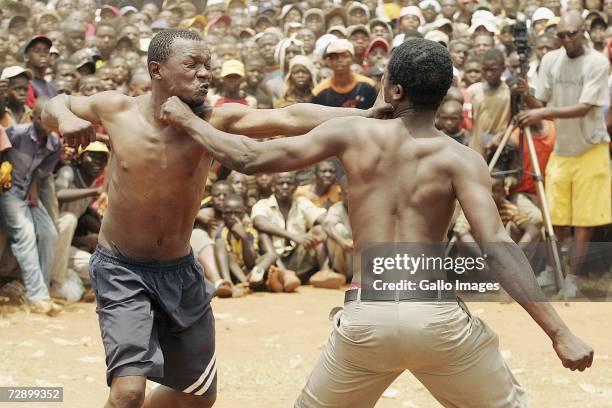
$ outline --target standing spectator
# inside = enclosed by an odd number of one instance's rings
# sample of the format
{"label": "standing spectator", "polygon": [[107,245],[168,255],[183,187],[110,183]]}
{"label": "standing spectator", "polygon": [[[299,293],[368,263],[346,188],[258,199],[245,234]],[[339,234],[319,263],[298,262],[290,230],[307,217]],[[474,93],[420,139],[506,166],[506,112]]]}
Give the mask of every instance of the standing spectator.
{"label": "standing spectator", "polygon": [[6,92],[4,95],[0,89],[0,126],[7,127],[16,124],[26,124],[31,122],[32,112],[26,104],[29,83],[33,76],[31,70],[18,66],[13,66],[3,69],[0,80],[6,84]]}
{"label": "standing spectator", "polygon": [[210,98],[211,104],[217,107],[227,103],[237,103],[249,106],[255,108],[257,107],[257,102],[255,98],[245,93],[241,88],[241,87],[244,82],[245,73],[244,66],[239,60],[228,60],[223,63],[221,72],[222,84],[219,95]]}
{"label": "standing spectator", "polygon": [[597,15],[591,22],[589,29],[589,36],[593,45],[594,49],[604,54],[605,45],[605,34],[608,26],[605,20],[601,17]]}
{"label": "standing spectator", "polygon": [[86,31],[85,25],[78,21],[74,20],[65,20],[62,24],[61,28],[64,35],[66,50],[70,56],[77,51],[85,47]]}
{"label": "standing spectator", "polygon": [[536,38],[535,49],[535,55],[536,57],[530,64],[529,70],[527,74],[529,87],[534,90],[536,89],[537,85],[540,64],[544,55],[553,50],[558,49],[560,45],[557,37],[549,33],[543,33]]}
{"label": "standing spectator", "polygon": [[376,97],[376,91],[374,85],[374,81],[366,77],[360,75],[356,75],[351,72],[350,67],[353,61],[354,51],[353,45],[347,40],[338,39],[329,44],[326,51],[325,56],[333,72],[333,76],[329,79],[325,80],[313,89],[313,103],[327,106],[344,107],[356,107],[362,109],[368,109],[374,104]]}
{"label": "standing spectator", "polygon": [[49,38],[43,35],[35,35],[25,44],[25,60],[33,75],[28,88],[28,96],[26,103],[29,107],[33,106],[39,96],[44,96],[51,98],[58,94],[54,86],[49,83],[45,78],[48,69],[51,64],[51,56],[50,52],[52,44]]}
{"label": "standing spectator", "polygon": [[245,78],[246,84],[243,90],[248,94],[256,98],[258,108],[272,108],[272,100],[264,91],[261,86],[265,75],[264,71],[265,67],[265,63],[263,59],[259,57],[252,57],[247,59],[245,64],[246,74]]}
{"label": "standing spectator", "polygon": [[374,18],[369,23],[369,27],[372,39],[383,38],[389,45],[392,41],[392,30],[388,23],[380,19]]}
{"label": "standing spectator", "polygon": [[491,50],[494,46],[494,40],[492,36],[488,35],[479,34],[474,37],[473,43],[473,56],[478,58],[482,58],[487,51]]}
{"label": "standing spectator", "polygon": [[409,6],[401,9],[399,21],[399,33],[407,33],[414,30],[418,30],[420,33],[420,28],[424,23],[424,19],[421,11],[418,7],[414,6]]}
{"label": "standing spectator", "polygon": [[116,30],[111,24],[106,23],[99,25],[96,29],[96,33],[95,37],[97,48],[100,52],[102,59],[97,63],[97,67],[100,67],[105,64],[110,58],[111,54],[114,50],[116,43]]}
{"label": "standing spectator", "polygon": [[505,131],[511,120],[510,90],[507,84],[500,79],[505,67],[505,60],[502,52],[495,48],[484,53],[482,65],[483,81],[472,85],[467,89],[472,105],[473,118],[472,135],[469,146],[480,153],[484,155],[496,144]]}
{"label": "standing spectator", "polygon": [[306,11],[303,16],[303,23],[305,27],[311,30],[314,34],[316,39],[323,35],[325,30],[324,21],[325,20],[323,11],[317,8],[313,8]]}
{"label": "standing spectator", "polygon": [[353,45],[355,53],[354,54],[353,62],[360,65],[364,65],[365,53],[369,43],[370,39],[370,34],[368,28],[364,25],[357,25],[355,26],[350,26],[347,31],[348,31],[348,39]]}
{"label": "standing spectator", "polygon": [[57,234],[54,224],[46,209],[38,200],[38,177],[45,177],[51,174],[61,155],[62,145],[58,137],[43,128],[40,116],[46,100],[39,98],[33,110],[33,123],[26,125],[15,125],[5,129],[12,147],[6,155],[13,168],[13,187],[7,192],[0,195],[0,217],[9,235],[12,251],[19,264],[26,289],[26,296],[33,312],[54,315],[61,311],[61,307],[52,302],[49,293],[50,270],[53,259],[53,249]]}
{"label": "standing spectator", "polygon": [[460,127],[463,120],[463,108],[462,104],[455,100],[446,100],[438,109],[436,122],[439,130],[440,130],[453,139],[462,144],[468,145],[470,137],[470,133]]}
{"label": "standing spectator", "polygon": [[347,10],[347,25],[363,25],[367,24],[370,18],[370,12],[368,8],[365,4],[356,1],[351,3]]}
{"label": "standing spectator", "polygon": [[273,107],[278,108],[286,106],[296,103],[307,103],[312,101],[312,91],[314,87],[315,73],[314,66],[311,60],[305,56],[299,55],[292,58],[289,64],[289,69],[286,78],[286,91],[284,97],[276,102]]}
{"label": "standing spectator", "polygon": [[385,40],[381,38],[376,38],[370,43],[365,52],[364,57],[364,66],[368,68],[374,67],[382,61],[386,61],[389,56],[390,51],[390,47],[389,43]]}
{"label": "standing spectator", "polygon": [[577,294],[576,275],[578,267],[584,258],[593,233],[593,227],[609,224],[612,220],[611,207],[611,181],[608,144],[610,140],[604,121],[603,108],[610,104],[608,85],[609,61],[602,54],[584,46],[584,24],[579,13],[572,11],[562,17],[557,27],[557,35],[560,39],[563,47],[545,55],[541,62],[539,79],[534,98],[526,94],[527,105],[535,109],[523,112],[519,116],[519,124],[528,125],[543,119],[555,119],[557,137],[554,151],[551,155],[546,170],[546,194],[550,209],[552,222],[559,239],[563,240],[563,227],[569,226],[574,227],[573,243],[570,258],[570,269],[565,281],[566,296],[574,298]]}

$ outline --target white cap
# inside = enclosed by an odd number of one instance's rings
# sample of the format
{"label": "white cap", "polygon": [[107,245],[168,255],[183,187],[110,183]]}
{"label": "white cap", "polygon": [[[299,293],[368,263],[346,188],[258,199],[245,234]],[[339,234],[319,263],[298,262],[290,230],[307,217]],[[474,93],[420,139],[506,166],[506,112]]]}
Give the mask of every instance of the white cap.
{"label": "white cap", "polygon": [[353,44],[349,40],[343,39],[336,39],[331,41],[327,47],[324,56],[335,53],[339,53],[339,54],[343,53],[348,52],[354,57],[355,52]]}
{"label": "white cap", "polygon": [[331,42],[337,38],[335,35],[331,34],[325,34],[316,40],[314,54],[320,57],[323,57],[323,53],[324,55],[326,49]]}
{"label": "white cap", "polygon": [[404,16],[411,15],[418,17],[421,25],[425,25],[425,21],[424,19],[420,8],[416,6],[409,6],[401,9],[400,14],[400,21]]}
{"label": "white cap", "polygon": [[555,15],[553,11],[547,8],[543,7],[538,7],[535,11],[532,16],[531,21],[534,22],[541,20],[548,20],[554,17],[555,17]]}
{"label": "white cap", "polygon": [[449,38],[448,35],[441,31],[437,30],[432,30],[427,33],[424,38],[428,40],[434,41],[439,43],[443,43],[444,46],[448,46],[449,42]]}
{"label": "white cap", "polygon": [[10,79],[16,77],[22,74],[25,74],[30,80],[34,77],[33,76],[32,72],[28,69],[21,66],[11,66],[4,69],[1,74],[0,77],[1,80]]}

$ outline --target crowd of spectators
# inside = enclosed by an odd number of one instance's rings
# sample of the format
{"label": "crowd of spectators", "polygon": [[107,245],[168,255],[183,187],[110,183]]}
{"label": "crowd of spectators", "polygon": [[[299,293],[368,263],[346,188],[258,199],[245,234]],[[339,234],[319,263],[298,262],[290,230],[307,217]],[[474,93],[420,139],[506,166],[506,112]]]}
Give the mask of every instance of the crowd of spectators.
{"label": "crowd of spectators", "polygon": [[[611,0],[368,0],[364,1],[320,0],[287,1],[281,0],[25,0],[2,2],[0,24],[0,284],[16,277],[23,281],[25,296],[35,311],[54,315],[62,308],[51,298],[63,298],[67,303],[90,298],[88,264],[105,211],[105,168],[113,153],[109,145],[99,141],[75,150],[63,145],[60,136],[42,127],[40,116],[46,100],[60,94],[87,95],[113,90],[137,97],[151,91],[146,55],[151,38],[162,29],[178,28],[192,29],[206,38],[212,57],[209,103],[214,106],[237,102],[257,109],[276,108],[303,102],[340,107],[370,108],[375,102],[392,49],[413,37],[424,37],[448,47],[454,66],[454,83],[437,114],[436,127],[453,139],[480,152],[487,161],[493,155],[518,109],[518,99],[530,110],[519,115],[519,122],[532,130],[540,168],[544,172],[552,220],[560,237],[570,226],[575,243],[589,243],[595,227],[610,226],[609,114],[609,73],[612,30],[607,28],[612,12]],[[338,288],[351,278],[352,239],[346,200],[346,180],[340,162],[333,158],[296,172],[247,177],[213,162],[202,202],[191,240],[193,250],[220,297],[243,296],[254,290],[293,291],[302,284]],[[530,175],[498,177],[494,174],[513,168],[521,155],[527,170],[533,169],[526,146],[519,152],[519,130],[514,131],[493,175],[493,198],[508,229],[525,250],[545,235],[534,180]],[[522,59],[513,36],[516,21],[526,21],[530,54],[525,78],[520,75]],[[473,242],[467,222],[458,208],[450,236],[461,242]],[[569,294],[575,296],[577,264],[587,253],[582,245],[571,258],[568,276]],[[541,285],[551,284],[552,268],[545,262],[539,278]],[[99,140],[104,141],[105,128],[98,127]]]}

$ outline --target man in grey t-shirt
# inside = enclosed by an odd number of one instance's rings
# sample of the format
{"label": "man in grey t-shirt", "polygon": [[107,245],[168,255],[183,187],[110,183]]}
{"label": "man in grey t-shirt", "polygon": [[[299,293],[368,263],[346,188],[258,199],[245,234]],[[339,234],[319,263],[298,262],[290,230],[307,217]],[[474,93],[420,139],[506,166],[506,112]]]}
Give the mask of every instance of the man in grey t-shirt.
{"label": "man in grey t-shirt", "polygon": [[[561,18],[557,28],[557,35],[562,44],[562,48],[548,53],[542,59],[534,98],[526,94],[527,105],[533,109],[519,114],[519,124],[528,125],[543,119],[554,119],[557,131],[555,147],[546,167],[546,195],[556,233],[561,241],[563,236],[561,227],[574,226],[573,248],[570,257],[570,271],[566,278],[566,294],[570,297],[577,296],[576,275],[577,265],[582,262],[593,233],[593,227],[609,224],[612,218],[611,209],[611,181],[608,146],[610,139],[605,125],[603,110],[610,102],[608,83],[609,62],[604,55],[584,46],[584,24],[579,12],[571,11]],[[540,278],[541,283],[553,282],[552,274]]]}

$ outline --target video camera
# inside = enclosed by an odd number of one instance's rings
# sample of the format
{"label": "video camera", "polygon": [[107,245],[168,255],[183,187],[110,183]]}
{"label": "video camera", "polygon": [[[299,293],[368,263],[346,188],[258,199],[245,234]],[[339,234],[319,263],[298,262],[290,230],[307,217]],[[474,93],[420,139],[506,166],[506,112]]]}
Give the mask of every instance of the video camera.
{"label": "video camera", "polygon": [[517,53],[519,57],[520,69],[520,74],[522,78],[527,74],[528,70],[529,60],[531,49],[529,45],[529,39],[527,27],[526,23],[522,21],[518,21],[514,24],[513,29],[514,45],[515,45]]}

